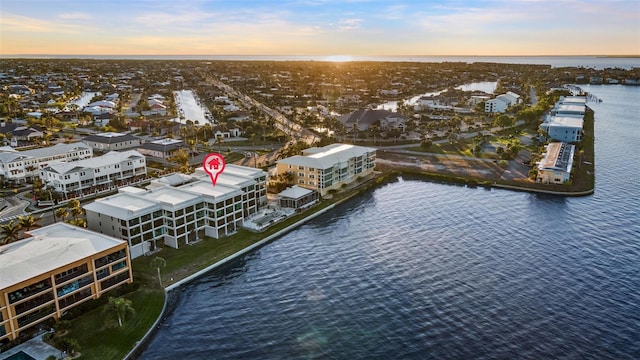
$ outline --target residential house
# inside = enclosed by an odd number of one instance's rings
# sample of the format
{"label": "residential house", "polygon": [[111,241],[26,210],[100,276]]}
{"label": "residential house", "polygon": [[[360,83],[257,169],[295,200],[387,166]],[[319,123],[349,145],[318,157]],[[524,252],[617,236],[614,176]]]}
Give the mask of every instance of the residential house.
{"label": "residential house", "polygon": [[167,159],[171,157],[177,151],[184,148],[188,150],[188,146],[184,142],[180,140],[165,138],[166,139],[155,140],[150,142],[144,143],[137,149],[141,154],[152,157],[163,159]]}
{"label": "residential house", "polygon": [[93,148],[95,150],[105,152],[117,150],[124,150],[137,148],[142,145],[142,140],[139,138],[127,133],[120,133],[108,132],[106,133],[99,133],[85,137],[82,141]]}
{"label": "residential house", "polygon": [[48,319],[59,319],[69,310],[89,300],[99,298],[109,291],[125,284],[132,283],[133,279],[127,242],[65,223],[59,222],[27,232],[30,237],[0,247],[0,316],[0,341],[13,341],[24,331],[37,325]]}
{"label": "residential house", "polygon": [[354,182],[359,178],[371,174],[375,166],[376,149],[372,148],[345,144],[334,144],[319,148],[316,147],[304,150],[302,155],[298,155],[277,161],[277,174],[291,173],[293,177],[291,184],[317,191],[321,196],[325,196],[330,190],[338,189],[344,185]]}
{"label": "residential house", "polygon": [[9,123],[1,120],[0,125],[0,133],[4,134],[6,139],[8,139],[12,146],[18,146],[19,143],[30,142],[43,138],[44,134],[41,129],[33,127],[26,126],[22,124],[14,123]]}

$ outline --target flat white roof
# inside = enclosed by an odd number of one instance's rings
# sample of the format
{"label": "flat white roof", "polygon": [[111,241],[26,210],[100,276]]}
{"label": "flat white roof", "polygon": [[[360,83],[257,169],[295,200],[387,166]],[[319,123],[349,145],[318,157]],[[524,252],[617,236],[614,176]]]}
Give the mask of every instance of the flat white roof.
{"label": "flat white roof", "polygon": [[156,140],[149,142],[152,144],[168,145],[173,144],[182,143],[182,140],[173,139],[169,138],[166,138],[162,139]]}
{"label": "flat white roof", "polygon": [[321,169],[325,169],[330,168],[337,164],[345,163],[352,158],[361,156],[376,151],[376,149],[372,148],[346,144],[334,144],[319,148],[312,148],[304,150],[305,155],[302,156],[298,155],[278,161],[278,163],[297,165]]}
{"label": "flat white roof", "polygon": [[231,186],[220,183],[219,179],[214,187],[209,179],[203,180],[191,183],[178,187],[178,189],[184,190],[195,193],[201,195],[227,198],[236,195],[241,195],[244,193],[236,187]]}
{"label": "flat white roof", "polygon": [[200,196],[175,188],[166,186],[153,189],[144,195],[145,199],[162,202],[170,205],[175,206],[187,202],[197,200]]}
{"label": "flat white roof", "polygon": [[582,128],[584,123],[584,119],[580,117],[562,116],[551,116],[548,125],[554,127],[563,127]]}
{"label": "flat white roof", "polygon": [[262,169],[231,164],[226,164],[223,174],[233,174],[242,176],[246,176],[254,178],[268,175]]}
{"label": "flat white roof", "polygon": [[567,104],[561,103],[555,106],[553,110],[557,112],[570,112],[583,114],[585,112],[586,106],[572,103]]}
{"label": "flat white roof", "polygon": [[99,199],[83,206],[84,209],[106,215],[107,216],[112,216],[121,219],[128,219],[132,217],[140,216],[145,209],[149,212],[153,211],[160,206],[155,202],[125,192],[126,193],[120,193]]}
{"label": "flat white roof", "polygon": [[132,186],[126,186],[118,189],[118,192],[121,193],[138,194],[147,192],[147,190],[139,188]]}
{"label": "flat white roof", "polygon": [[17,241],[0,247],[0,290],[51,271],[60,267],[122,244],[126,242],[109,236],[60,222],[30,231],[32,237]]}
{"label": "flat white roof", "polygon": [[118,137],[128,135],[124,133],[108,132],[104,132],[106,133],[99,133],[93,135],[109,138]]}
{"label": "flat white roof", "polygon": [[560,103],[567,104],[579,104],[586,105],[586,97],[584,96],[567,96],[565,97],[561,97],[559,101]]}

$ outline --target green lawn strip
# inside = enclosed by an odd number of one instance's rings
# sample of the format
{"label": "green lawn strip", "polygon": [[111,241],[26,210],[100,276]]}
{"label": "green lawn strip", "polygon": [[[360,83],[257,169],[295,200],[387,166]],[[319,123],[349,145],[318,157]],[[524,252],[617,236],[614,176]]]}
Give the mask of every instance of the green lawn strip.
{"label": "green lawn strip", "polygon": [[[155,322],[160,314],[164,303],[164,292],[158,288],[153,290],[142,287],[140,289],[123,296],[130,300],[136,312],[132,315],[128,315],[122,327],[118,327],[117,320],[113,321],[110,314],[105,313],[102,306],[88,312],[73,320],[71,326],[69,337],[77,339],[80,345],[81,359],[122,359],[132,349],[135,344]],[[109,296],[108,292],[103,296]]]}

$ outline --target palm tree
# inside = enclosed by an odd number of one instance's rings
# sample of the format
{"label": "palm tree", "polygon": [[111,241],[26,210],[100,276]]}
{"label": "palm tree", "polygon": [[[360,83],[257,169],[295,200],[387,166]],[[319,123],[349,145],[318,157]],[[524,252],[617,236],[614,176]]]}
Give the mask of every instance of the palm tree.
{"label": "palm tree", "polygon": [[19,224],[23,231],[24,236],[24,232],[28,232],[31,228],[37,225],[37,224],[41,219],[42,218],[37,218],[31,215],[26,215],[28,216],[18,216],[18,220]]}
{"label": "palm tree", "polygon": [[78,207],[80,207],[80,201],[76,199],[72,199],[67,203],[67,207],[71,209]]}
{"label": "palm tree", "polygon": [[218,146],[218,152],[221,153],[221,146],[223,142],[224,144],[224,136],[220,134],[219,133],[216,137],[216,142]]}
{"label": "palm tree", "polygon": [[184,173],[188,173],[190,172],[189,161],[189,156],[187,152],[184,148],[181,148],[173,153],[169,158],[168,160],[173,163],[177,164],[179,171]]}
{"label": "palm tree", "polygon": [[117,315],[119,326],[122,327],[125,319],[128,313],[135,314],[135,311],[132,305],[132,301],[124,298],[117,298],[109,297],[108,302],[105,306],[104,311]]}
{"label": "palm tree", "polygon": [[73,207],[70,212],[73,218],[74,222],[77,221],[79,216],[83,215],[83,209],[80,207]]}
{"label": "palm tree", "polygon": [[21,227],[19,222],[15,222],[12,219],[9,223],[0,225],[0,235],[2,240],[0,240],[0,244],[4,245],[12,242],[18,240],[18,238]]}
{"label": "palm tree", "polygon": [[155,257],[151,262],[151,266],[155,267],[157,270],[158,278],[160,285],[161,289],[163,286],[161,276],[160,268],[166,266],[166,261],[164,258],[160,257]]}
{"label": "palm tree", "polygon": [[61,207],[55,210],[55,212],[56,217],[57,217],[61,220],[59,221],[64,221],[65,218],[69,216],[69,212],[67,208],[63,207]]}

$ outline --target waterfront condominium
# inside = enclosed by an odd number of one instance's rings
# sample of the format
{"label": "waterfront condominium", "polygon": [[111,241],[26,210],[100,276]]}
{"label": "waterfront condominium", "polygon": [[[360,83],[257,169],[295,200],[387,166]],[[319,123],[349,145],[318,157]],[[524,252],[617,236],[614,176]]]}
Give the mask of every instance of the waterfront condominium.
{"label": "waterfront condominium", "polygon": [[99,298],[106,292],[119,286],[133,281],[127,242],[64,223],[59,222],[54,224],[29,231],[30,237],[0,247],[0,341],[12,341],[22,332],[48,319],[58,319],[68,310],[86,301]]}
{"label": "waterfront condominium", "polygon": [[40,170],[40,177],[43,183],[60,193],[69,194],[93,188],[93,187],[117,185],[121,182],[140,176],[146,175],[146,160],[144,156],[135,150],[127,150],[129,151],[119,152],[113,151],[101,156],[89,159],[71,162],[55,162]]}
{"label": "waterfront condominium", "polygon": [[373,172],[375,165],[376,149],[367,147],[345,144],[334,144],[319,148],[315,147],[304,150],[302,155],[298,155],[277,161],[277,174],[290,174],[292,179],[291,184],[318,191],[321,196],[325,196],[330,190],[339,188]]}
{"label": "waterfront condominium", "polygon": [[175,174],[155,180],[145,189],[129,187],[120,189],[118,194],[100,199],[84,206],[87,216],[87,224],[90,229],[128,241],[130,245],[131,258],[135,258],[152,251],[163,245],[178,248],[201,239],[205,236],[217,238],[235,233],[237,229],[243,225],[244,219],[255,213],[267,204],[267,195],[266,191],[267,173],[259,169],[228,164],[214,186],[206,172],[201,168],[197,169],[193,175]]}
{"label": "waterfront condominium", "polygon": [[39,175],[41,168],[45,167],[52,162],[61,161],[74,161],[91,158],[93,155],[93,149],[89,146],[81,142],[67,144],[61,143],[53,146],[22,151],[17,151],[9,147],[0,148],[0,175],[4,176],[6,180],[15,183],[23,183],[29,178]]}
{"label": "waterfront condominium", "polygon": [[546,145],[546,151],[543,155],[543,158],[538,165],[538,172],[536,182],[550,184],[561,184],[570,180],[571,171],[572,169],[575,146],[564,142],[553,142]]}
{"label": "waterfront condominium", "polygon": [[582,96],[569,96],[567,97],[560,97],[549,114],[545,118],[544,122],[540,125],[540,129],[545,133],[550,140],[565,142],[580,142],[582,139],[585,113],[588,108],[586,105],[586,97]]}

